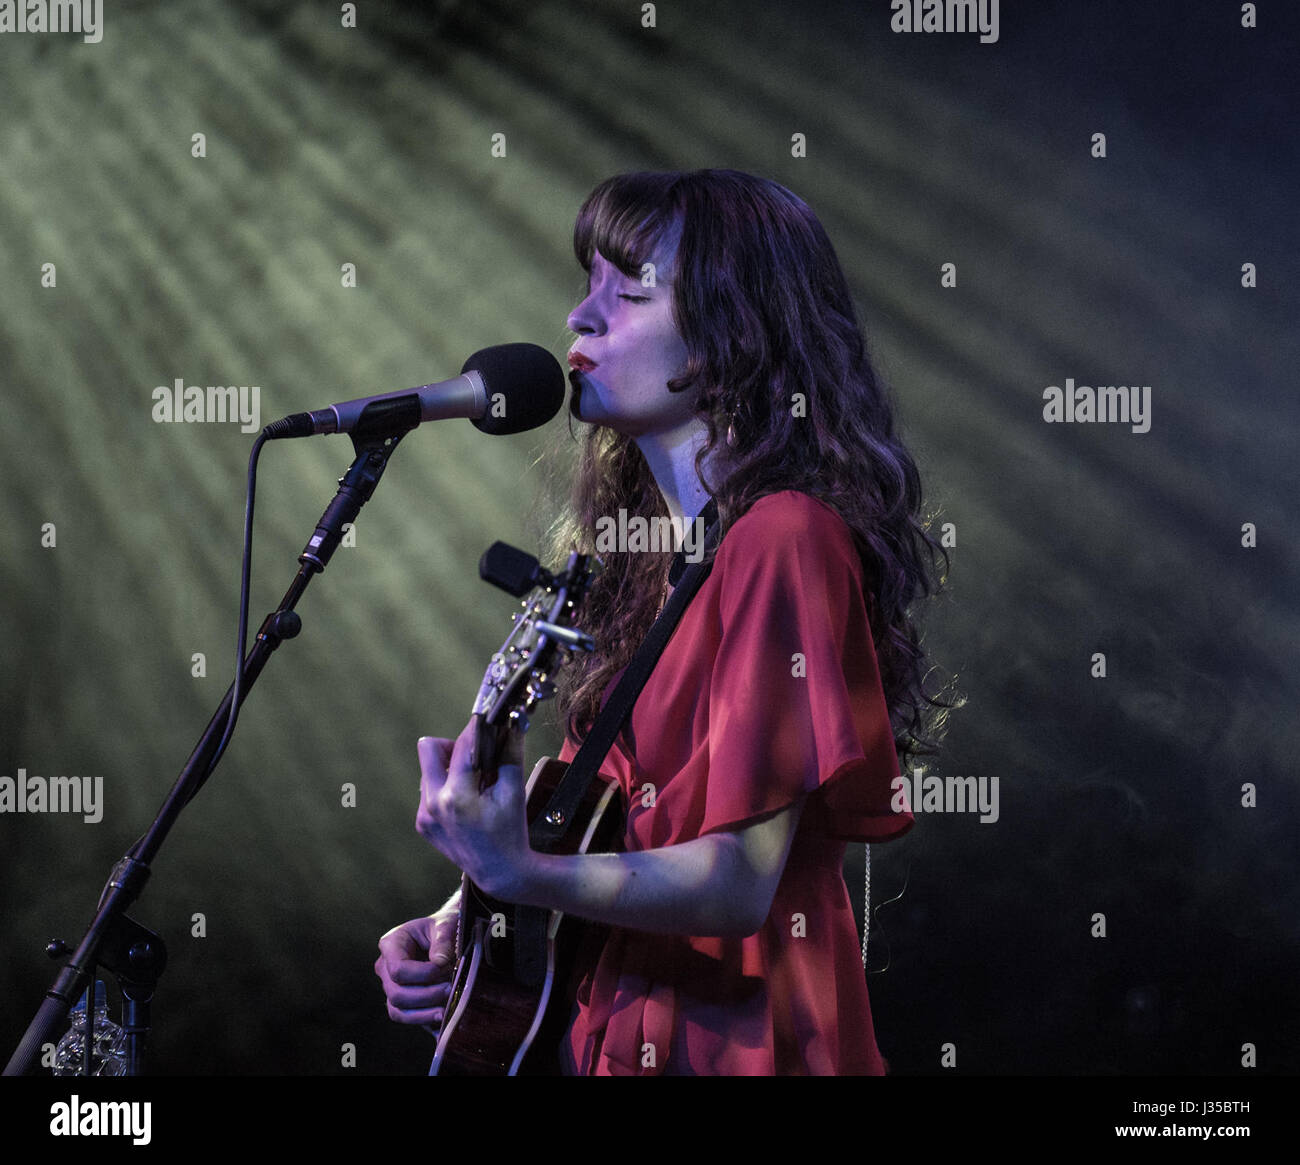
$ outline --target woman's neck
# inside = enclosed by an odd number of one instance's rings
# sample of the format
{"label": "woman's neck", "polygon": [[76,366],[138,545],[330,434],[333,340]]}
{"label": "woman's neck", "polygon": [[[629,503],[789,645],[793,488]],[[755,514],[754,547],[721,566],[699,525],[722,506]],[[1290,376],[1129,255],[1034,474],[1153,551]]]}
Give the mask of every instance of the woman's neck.
{"label": "woman's neck", "polygon": [[703,510],[710,498],[697,472],[695,462],[696,454],[707,438],[707,429],[703,421],[693,419],[680,428],[667,433],[648,434],[635,439],[659,488],[670,516],[677,519],[692,520]]}

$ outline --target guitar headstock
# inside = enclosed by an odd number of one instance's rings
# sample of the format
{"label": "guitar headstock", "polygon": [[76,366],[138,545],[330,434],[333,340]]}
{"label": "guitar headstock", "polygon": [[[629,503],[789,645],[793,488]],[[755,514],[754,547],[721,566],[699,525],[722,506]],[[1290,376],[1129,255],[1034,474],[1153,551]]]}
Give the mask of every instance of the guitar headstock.
{"label": "guitar headstock", "polygon": [[479,727],[478,763],[485,785],[495,778],[497,743],[503,730],[527,731],[529,718],[537,705],[555,694],[554,677],[574,652],[591,652],[596,644],[574,625],[589,586],[602,565],[596,556],[571,553],[564,569],[555,575],[545,570],[530,556],[498,542],[485,553],[480,563],[480,576],[518,596],[531,587],[521,601],[522,610],[512,615],[513,629],[488,666],[472,710]]}

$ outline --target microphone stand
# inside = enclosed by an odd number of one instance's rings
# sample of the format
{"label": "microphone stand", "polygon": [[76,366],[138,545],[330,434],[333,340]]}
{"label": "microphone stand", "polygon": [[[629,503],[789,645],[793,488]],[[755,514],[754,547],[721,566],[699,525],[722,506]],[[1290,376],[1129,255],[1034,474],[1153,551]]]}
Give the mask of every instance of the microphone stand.
{"label": "microphone stand", "polygon": [[[167,957],[162,939],[127,916],[125,912],[142,891],[150,873],[150,866],[175,821],[216,767],[217,751],[229,718],[236,688],[232,684],[194,749],[146,835],[113,868],[92,921],[68,963],[62,968],[5,1068],[5,1077],[28,1073],[101,964],[116,975],[124,998],[123,1016],[127,1039],[127,1074],[140,1074],[150,1023],[150,1003]],[[266,617],[242,666],[240,706],[276,647],[301,631],[301,619],[294,609],[314,574],[323,571],[342,538],[344,525],[353,521],[376,487],[399,440],[420,423],[419,399],[411,395],[373,402],[365,408],[351,434],[356,456],[299,559],[300,567],[277,609]],[[87,999],[87,1046],[82,1071],[90,1072],[93,999]],[[62,957],[70,949],[59,939],[46,948],[51,957]]]}

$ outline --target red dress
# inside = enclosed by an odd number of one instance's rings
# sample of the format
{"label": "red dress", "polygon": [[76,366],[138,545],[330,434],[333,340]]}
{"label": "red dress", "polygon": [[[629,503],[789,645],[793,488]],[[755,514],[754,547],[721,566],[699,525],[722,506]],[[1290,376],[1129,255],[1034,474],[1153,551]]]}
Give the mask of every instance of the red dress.
{"label": "red dress", "polygon": [[[863,595],[861,565],[848,527],[831,508],[807,495],[786,491],[759,499],[727,532],[708,578],[690,604],[636,704],[632,716],[633,753],[621,735],[601,769],[619,781],[630,809],[624,838],[627,850],[655,849],[756,822],[808,796],[770,914],[759,932],[744,938],[669,936],[613,927],[602,952],[580,984],[568,1044],[572,1071],[597,1075],[693,1074],[697,1075],[884,1074],[884,1064],[875,1042],[856,926],[841,869],[846,840],[880,842],[899,836],[912,825],[911,813],[891,810],[891,783],[899,772]],[[577,750],[570,739],[560,757],[569,761]]]}

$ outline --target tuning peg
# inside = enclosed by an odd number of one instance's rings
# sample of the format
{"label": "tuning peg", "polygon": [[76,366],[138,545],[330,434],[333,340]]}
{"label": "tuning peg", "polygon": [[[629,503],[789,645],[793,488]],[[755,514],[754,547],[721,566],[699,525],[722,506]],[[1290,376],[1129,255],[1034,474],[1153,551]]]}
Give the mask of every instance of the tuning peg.
{"label": "tuning peg", "polygon": [[548,676],[538,676],[530,683],[528,688],[531,698],[540,701],[552,698],[556,690],[556,685]]}

